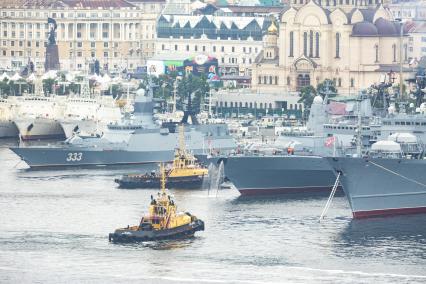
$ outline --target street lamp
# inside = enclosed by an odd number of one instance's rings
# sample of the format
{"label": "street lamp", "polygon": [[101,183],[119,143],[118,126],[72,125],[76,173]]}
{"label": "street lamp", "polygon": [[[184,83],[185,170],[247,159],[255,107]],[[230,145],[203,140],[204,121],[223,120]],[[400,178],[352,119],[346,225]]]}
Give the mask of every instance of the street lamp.
{"label": "street lamp", "polygon": [[396,21],[398,21],[400,24],[400,35],[399,39],[400,43],[400,70],[399,70],[400,72],[399,77],[400,75],[399,92],[401,101],[403,97],[403,57],[403,29],[404,25],[401,18],[397,18]]}

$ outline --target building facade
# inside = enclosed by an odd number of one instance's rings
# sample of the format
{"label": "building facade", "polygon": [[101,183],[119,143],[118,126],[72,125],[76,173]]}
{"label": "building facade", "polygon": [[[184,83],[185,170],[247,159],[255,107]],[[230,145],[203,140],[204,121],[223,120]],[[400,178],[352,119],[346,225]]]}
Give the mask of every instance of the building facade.
{"label": "building facade", "polygon": [[[264,16],[236,16],[230,11],[227,12],[220,9],[214,13],[209,15],[201,14],[192,15],[166,14],[161,15],[157,24],[157,34],[156,57],[164,56],[168,58],[175,56],[178,58],[191,57],[201,54],[218,58],[219,68],[220,75],[231,75],[244,76],[251,75],[251,68],[256,59],[263,47],[263,35],[271,22],[271,18]],[[256,10],[254,6],[252,10]]]}
{"label": "building facade", "polygon": [[294,116],[300,118],[303,112],[303,103],[297,101],[301,98],[296,94],[268,94],[251,92],[245,89],[241,89],[237,90],[222,90],[212,96],[212,110],[217,114],[222,116],[237,117],[244,115],[250,114],[256,117],[268,115],[272,116],[276,115],[281,116],[281,115]]}
{"label": "building facade", "polygon": [[388,6],[392,14],[395,19],[400,19],[403,21],[409,21],[413,20],[418,21],[426,21],[426,1],[422,0],[418,0],[400,1],[392,1]]}
{"label": "building facade", "polygon": [[408,48],[409,60],[413,59],[418,60],[426,55],[426,21],[419,21],[406,24],[406,28],[408,35]]}
{"label": "building facade", "polygon": [[41,1],[31,0],[5,0],[0,2],[0,31],[1,35],[0,48],[0,63],[3,68],[18,70],[30,61],[34,62],[36,68],[41,70],[44,66],[47,37],[51,28],[47,23],[47,18],[52,18],[57,22],[56,39],[59,50],[60,69],[75,70],[83,70],[97,59],[104,70],[112,72],[118,72],[124,69],[131,70],[143,65],[146,58],[153,56],[155,50],[156,24],[159,8],[165,2],[157,1],[131,1],[117,0],[89,1],[67,0],[45,0]]}
{"label": "building facade", "polygon": [[[256,61],[252,76],[252,87],[256,90],[266,92],[298,92],[302,87],[310,85],[314,86],[326,79],[333,79],[340,94],[357,94],[359,89],[366,88],[379,81],[380,76],[385,73],[399,71],[402,58],[404,77],[412,75],[408,67],[408,38],[405,34],[401,37],[401,24],[394,21],[392,15],[388,9],[383,6],[381,1],[362,1],[336,0],[330,1],[319,0],[315,1],[295,0],[291,5],[281,16],[279,28],[271,27],[264,39],[264,49]],[[398,73],[392,76],[398,78]]]}

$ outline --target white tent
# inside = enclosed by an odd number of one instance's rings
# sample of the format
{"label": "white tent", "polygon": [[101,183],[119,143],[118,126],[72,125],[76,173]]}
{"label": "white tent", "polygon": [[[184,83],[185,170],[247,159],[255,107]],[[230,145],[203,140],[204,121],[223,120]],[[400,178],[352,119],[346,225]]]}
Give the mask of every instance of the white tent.
{"label": "white tent", "polygon": [[28,75],[27,81],[31,82],[35,81],[36,77],[33,72],[29,77]]}
{"label": "white tent", "polygon": [[10,78],[5,72],[1,75],[0,76],[0,81],[3,81],[5,79],[9,80]]}
{"label": "white tent", "polygon": [[42,77],[43,80],[48,79],[55,79],[57,76],[57,71],[53,70],[49,70],[51,71],[46,72]]}
{"label": "white tent", "polygon": [[9,79],[13,81],[17,81],[23,78],[17,73],[16,73]]}
{"label": "white tent", "polygon": [[104,74],[103,78],[102,76],[102,81],[105,83],[109,83],[111,80],[110,76],[107,75],[109,74]]}

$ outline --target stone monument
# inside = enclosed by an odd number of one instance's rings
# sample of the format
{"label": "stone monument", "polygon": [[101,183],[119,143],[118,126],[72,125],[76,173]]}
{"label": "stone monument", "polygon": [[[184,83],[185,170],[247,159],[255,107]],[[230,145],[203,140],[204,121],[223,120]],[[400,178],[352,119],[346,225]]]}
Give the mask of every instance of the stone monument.
{"label": "stone monument", "polygon": [[46,48],[45,69],[46,72],[50,70],[58,70],[60,69],[59,56],[58,47],[56,43],[55,37],[55,33],[57,28],[57,25],[55,20],[51,18],[48,18],[48,24],[52,26],[51,27],[48,38],[48,42]]}

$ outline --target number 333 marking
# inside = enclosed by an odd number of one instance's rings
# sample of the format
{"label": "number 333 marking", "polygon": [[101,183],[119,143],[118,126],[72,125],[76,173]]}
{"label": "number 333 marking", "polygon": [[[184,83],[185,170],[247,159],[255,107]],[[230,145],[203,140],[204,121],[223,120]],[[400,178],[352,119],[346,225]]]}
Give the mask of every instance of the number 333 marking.
{"label": "number 333 marking", "polygon": [[66,161],[70,162],[71,161],[81,161],[82,159],[83,154],[80,152],[78,153],[68,153],[67,156]]}

